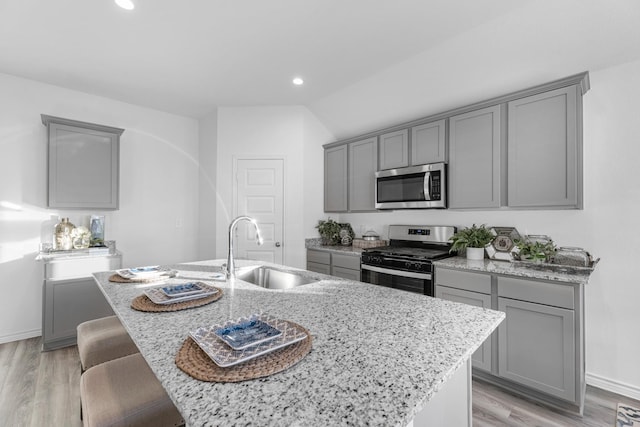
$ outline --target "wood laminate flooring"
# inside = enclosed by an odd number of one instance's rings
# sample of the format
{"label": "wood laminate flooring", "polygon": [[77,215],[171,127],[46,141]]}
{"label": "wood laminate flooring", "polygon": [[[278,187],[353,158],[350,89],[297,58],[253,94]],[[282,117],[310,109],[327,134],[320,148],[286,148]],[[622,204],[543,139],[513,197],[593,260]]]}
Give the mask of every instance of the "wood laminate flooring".
{"label": "wood laminate flooring", "polygon": [[[0,425],[16,427],[37,427],[46,426],[81,427],[79,390],[80,368],[78,352],[75,346],[48,352],[41,352],[42,343],[39,337],[0,345]],[[523,426],[555,427],[559,426],[614,427],[616,404],[622,402],[640,408],[640,402],[606,391],[588,386],[587,391],[584,416],[571,415],[516,396],[499,388],[481,381],[473,380],[473,424],[478,427]]]}

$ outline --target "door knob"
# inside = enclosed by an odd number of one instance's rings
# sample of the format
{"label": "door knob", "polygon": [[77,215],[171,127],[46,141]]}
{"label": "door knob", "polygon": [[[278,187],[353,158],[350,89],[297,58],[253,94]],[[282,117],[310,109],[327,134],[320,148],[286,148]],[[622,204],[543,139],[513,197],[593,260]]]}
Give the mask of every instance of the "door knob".
{"label": "door knob", "polygon": [[279,242],[275,242],[275,246],[278,247],[282,246],[281,245],[281,243]]}

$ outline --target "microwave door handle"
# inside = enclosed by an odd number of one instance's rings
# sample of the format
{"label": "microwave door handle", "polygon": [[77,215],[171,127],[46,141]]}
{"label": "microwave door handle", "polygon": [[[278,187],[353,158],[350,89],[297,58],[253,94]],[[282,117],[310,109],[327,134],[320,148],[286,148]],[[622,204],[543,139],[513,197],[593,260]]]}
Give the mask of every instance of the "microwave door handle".
{"label": "microwave door handle", "polygon": [[426,172],[425,175],[423,184],[424,190],[425,200],[431,200],[430,190],[431,178],[431,172]]}

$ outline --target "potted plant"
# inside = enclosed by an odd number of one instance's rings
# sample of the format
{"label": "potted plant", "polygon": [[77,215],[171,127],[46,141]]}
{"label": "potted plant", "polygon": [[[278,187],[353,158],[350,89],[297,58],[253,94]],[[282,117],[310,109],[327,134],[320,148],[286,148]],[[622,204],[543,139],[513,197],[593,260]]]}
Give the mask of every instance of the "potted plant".
{"label": "potted plant", "polygon": [[335,221],[331,219],[325,220],[319,220],[316,228],[317,228],[322,239],[322,244],[325,245],[339,244],[341,240],[340,233],[341,225]]}
{"label": "potted plant", "polygon": [[528,236],[523,240],[517,240],[514,242],[517,247],[517,256],[521,261],[544,262],[549,262],[552,256],[554,256],[556,252],[556,245],[551,239],[546,236]]}
{"label": "potted plant", "polygon": [[452,244],[450,251],[459,253],[465,249],[467,259],[481,260],[484,259],[484,247],[492,241],[495,236],[492,232],[483,225],[477,226],[473,223],[472,227],[465,228],[455,233],[450,240]]}

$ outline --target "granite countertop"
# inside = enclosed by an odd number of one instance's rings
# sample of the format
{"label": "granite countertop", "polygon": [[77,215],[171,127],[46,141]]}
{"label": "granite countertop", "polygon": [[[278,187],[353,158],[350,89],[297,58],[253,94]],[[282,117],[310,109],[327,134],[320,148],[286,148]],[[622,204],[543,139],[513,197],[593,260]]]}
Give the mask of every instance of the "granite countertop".
{"label": "granite countertop", "polygon": [[321,239],[310,238],[312,239],[305,239],[305,247],[308,249],[318,250],[327,252],[331,252],[359,256],[362,254],[363,250],[362,248],[356,248],[351,245],[350,246],[336,245],[322,245]]}
{"label": "granite countertop", "polygon": [[35,259],[36,261],[53,262],[60,260],[78,259],[82,258],[105,257],[114,257],[123,255],[117,250],[109,250],[109,248],[101,248],[97,249],[91,248],[86,249],[82,249],[63,251],[40,252]]}
{"label": "granite countertop", "polygon": [[[219,301],[202,307],[169,313],[146,313],[130,309],[131,300],[143,292],[145,285],[112,283],[107,280],[112,272],[95,273],[94,277],[152,369],[182,413],[188,425],[333,425],[406,426],[440,388],[468,359],[505,317],[504,313],[383,287],[256,261],[238,261],[238,267],[264,264],[318,279],[317,282],[287,290],[264,289],[242,281],[207,282],[224,289],[224,295]],[[262,379],[237,383],[211,383],[195,380],[177,368],[174,359],[188,332],[199,327],[220,323],[262,311],[297,323],[308,329],[313,337],[313,350],[300,362],[287,370]],[[206,281],[219,271],[223,260],[173,265],[179,275],[168,284],[194,279]]]}
{"label": "granite countertop", "polygon": [[527,262],[514,262],[484,259],[485,260],[468,260],[464,257],[453,257],[435,261],[432,264],[437,267],[500,274],[528,278],[579,284],[586,284],[593,269],[581,267],[571,267],[549,264],[542,264]]}

